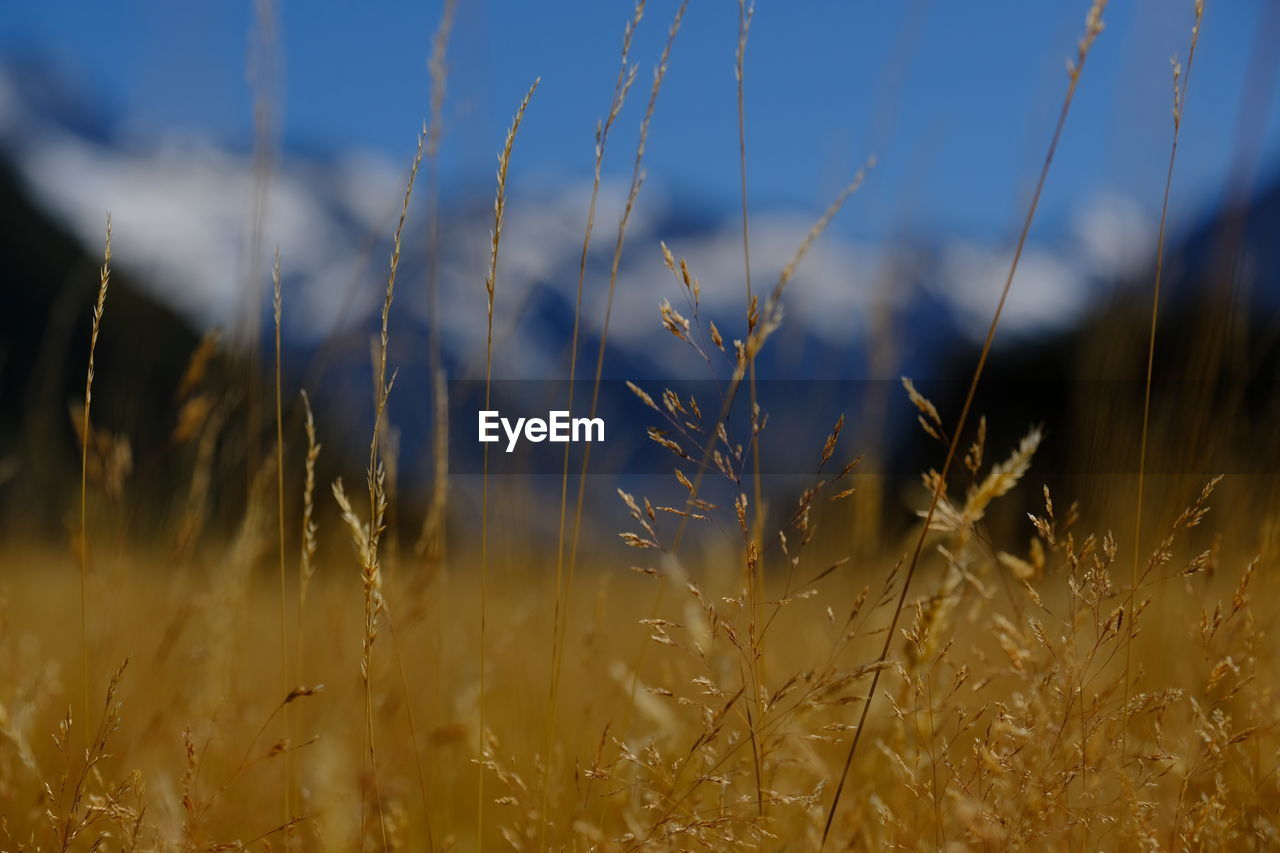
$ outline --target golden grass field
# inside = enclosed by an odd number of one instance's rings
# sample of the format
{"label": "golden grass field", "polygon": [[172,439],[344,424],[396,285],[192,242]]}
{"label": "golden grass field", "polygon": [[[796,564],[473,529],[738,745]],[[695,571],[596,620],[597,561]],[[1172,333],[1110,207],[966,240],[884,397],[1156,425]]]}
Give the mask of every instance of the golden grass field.
{"label": "golden grass field", "polygon": [[[833,453],[842,423],[801,438],[813,446],[814,479],[785,506],[762,486],[753,450],[716,436],[735,399],[740,411],[755,394],[754,360],[778,325],[790,273],[868,173],[861,172],[816,224],[778,281],[747,284],[744,318],[701,318],[694,271],[666,252],[688,312],[654,296],[655,317],[676,340],[728,365],[726,399],[701,404],[637,386],[655,425],[695,422],[687,433],[668,438],[684,503],[668,507],[619,491],[632,521],[612,548],[579,541],[578,470],[565,469],[558,541],[536,539],[517,522],[534,497],[484,477],[479,516],[458,524],[446,551],[439,526],[428,523],[425,556],[390,535],[396,464],[383,417],[394,388],[388,349],[400,247],[419,165],[433,177],[436,136],[423,131],[396,231],[375,358],[374,427],[365,482],[318,482],[326,424],[281,395],[278,335],[262,459],[234,523],[202,537],[204,501],[193,499],[143,542],[121,535],[129,489],[111,481],[111,454],[86,439],[68,542],[0,544],[0,846],[7,850],[573,850],[878,849],[999,850],[1272,849],[1280,831],[1280,737],[1269,578],[1280,558],[1280,517],[1269,477],[1146,476],[1150,424],[1141,398],[1120,430],[1142,439],[1138,472],[1088,488],[1098,506],[1043,488],[1034,463],[1043,442],[1072,440],[1032,428],[1018,446],[988,446],[981,411],[940,412],[907,381],[903,390],[939,452],[922,462],[916,525],[867,537],[860,514],[891,499],[886,482]],[[640,189],[644,141],[668,54],[651,83],[628,72],[629,27],[615,96],[597,137],[597,187],[609,129],[627,97],[648,98],[627,212]],[[518,153],[520,116],[538,106],[531,88],[502,147],[486,287],[491,365],[494,302],[502,298],[501,246],[507,165]],[[1043,187],[1106,3],[1094,2],[1068,75],[1061,116],[1038,179]],[[80,434],[92,438],[93,344],[112,329],[108,247],[93,325]],[[170,475],[197,498],[210,492],[211,469],[200,453]],[[582,401],[601,378],[595,352],[578,355],[576,322],[573,369]],[[1195,40],[1177,73],[1170,178]],[[1033,509],[1032,517],[988,523],[1014,496]],[[1001,317],[997,310],[970,387],[977,387]],[[1160,330],[1155,310],[1137,339],[1145,355]],[[740,5],[739,83],[751,12]],[[737,497],[716,507],[707,497],[711,480]],[[1026,212],[1023,242],[1034,218],[1039,188]],[[444,483],[430,510],[447,512]],[[1151,361],[1128,366],[1151,382]]]}
{"label": "golden grass field", "polygon": [[[90,721],[97,730],[111,668],[130,659],[115,696],[119,718],[77,804],[83,738],[74,713],[65,757],[50,736],[78,697],[78,639],[67,618],[79,594],[75,560],[45,551],[5,555],[19,570],[6,587],[3,666],[6,685],[4,791],[9,846],[59,847],[68,819],[79,832],[76,850],[106,835],[108,848],[283,846],[284,832],[252,841],[285,823],[285,780],[293,776],[296,843],[307,850],[370,845],[409,849],[477,846],[479,763],[484,765],[486,846],[723,849],[736,845],[802,849],[815,847],[893,603],[892,560],[873,560],[813,585],[798,582],[791,603],[778,608],[782,579],[762,593],[765,630],[757,623],[759,696],[748,694],[751,633],[738,553],[700,567],[696,582],[670,573],[662,580],[609,567],[583,572],[570,599],[553,759],[546,763],[552,601],[545,571],[516,556],[496,561],[489,576],[485,753],[478,753],[478,583],[463,571],[423,583],[406,573],[389,574],[371,674],[377,780],[365,757],[364,695],[359,673],[364,618],[355,569],[337,542],[310,592],[292,684],[325,687],[287,704],[278,662],[278,591],[271,580],[217,559],[208,575],[136,552],[95,564]],[[1192,576],[1184,557],[1153,564],[1139,619],[1128,707],[1122,699],[1126,642],[1123,545],[1066,526],[1059,517],[1050,542],[993,560],[985,546],[960,531],[946,537],[956,561],[929,560],[920,573],[844,796],[833,837],[844,847],[1114,849],[1268,847],[1277,797],[1275,703],[1266,632],[1274,611],[1257,572],[1278,556],[1274,530],[1269,552],[1251,563],[1228,547]],[[796,577],[806,581],[826,567],[806,557]],[[764,806],[757,806],[754,755],[759,754]]]}

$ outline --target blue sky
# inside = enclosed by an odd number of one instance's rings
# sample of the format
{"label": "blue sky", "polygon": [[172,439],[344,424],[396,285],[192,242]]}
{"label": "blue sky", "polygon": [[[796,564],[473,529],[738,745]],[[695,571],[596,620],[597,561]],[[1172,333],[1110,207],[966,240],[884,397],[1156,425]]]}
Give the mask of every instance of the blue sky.
{"label": "blue sky", "polygon": [[[1002,238],[1014,230],[1021,195],[1038,167],[1066,84],[1065,61],[1072,54],[1088,4],[1082,0],[996,0],[961,4],[939,0],[760,1],[747,55],[748,148],[752,205],[819,210],[870,152],[882,165],[841,227],[886,236],[908,227]],[[488,187],[504,129],[523,92],[537,74],[543,79],[519,140],[513,168],[514,182],[578,178],[591,173],[593,125],[607,107],[629,1],[462,2],[453,43],[444,164],[447,185],[455,189]],[[243,147],[251,138],[251,100],[245,67],[253,26],[253,2],[8,0],[0,17],[0,53],[45,56],[141,138],[179,130]],[[367,149],[406,161],[427,102],[426,56],[440,10],[439,2],[285,0],[277,4],[282,81],[281,126],[289,144],[321,149]],[[1171,132],[1169,56],[1186,54],[1192,2],[1135,0],[1111,5],[1106,30],[1091,57],[1045,199],[1041,224],[1050,230],[1099,193],[1121,193],[1155,213]],[[653,126],[647,163],[649,180],[681,196],[714,205],[736,205],[738,188],[734,61],[738,8],[733,0],[692,0]],[[1243,103],[1242,89],[1269,21],[1264,0],[1210,0],[1191,88],[1174,202],[1175,212],[1188,216],[1212,201],[1239,155],[1242,138],[1262,133],[1266,152],[1280,150],[1280,93],[1273,84],[1262,103]],[[606,168],[611,174],[628,175],[636,126],[675,2],[652,0],[632,52],[642,69]]]}

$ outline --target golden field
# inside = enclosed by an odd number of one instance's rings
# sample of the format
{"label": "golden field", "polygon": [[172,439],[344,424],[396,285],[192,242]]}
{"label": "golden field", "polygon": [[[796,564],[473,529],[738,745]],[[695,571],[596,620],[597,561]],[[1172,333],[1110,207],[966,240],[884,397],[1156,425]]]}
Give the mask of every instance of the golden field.
{"label": "golden field", "polygon": [[[302,613],[290,600],[286,623],[290,673],[280,670],[279,590],[269,572],[253,572],[231,553],[186,566],[133,550],[95,559],[90,582],[90,726],[79,723],[78,566],[65,552],[7,550],[3,632],[5,846],[29,849],[226,849],[294,844],[309,849],[446,849],[504,845],[566,849],[815,848],[903,575],[890,559],[858,560],[812,583],[834,561],[807,552],[790,579],[772,576],[760,592],[753,625],[740,554],[726,552],[685,576],[670,563],[657,578],[607,563],[582,571],[569,597],[554,732],[549,694],[555,596],[548,572],[499,536],[488,580],[483,743],[480,738],[479,589],[474,571],[441,571],[429,579],[398,565],[382,583],[386,602],[369,668],[375,755],[366,752],[365,692],[360,675],[364,614],[356,564],[337,541],[319,566]],[[1006,553],[968,529],[946,533],[918,573],[833,830],[833,848],[1101,849],[1269,847],[1277,799],[1272,604],[1263,579],[1279,553],[1277,529],[1243,547],[1190,548],[1221,509],[1190,530],[1203,504],[1194,503],[1147,562],[1132,641],[1121,543],[1048,517],[1042,535]],[[108,678],[125,659],[129,662],[107,704]],[[1124,675],[1131,641],[1130,694],[1125,702]],[[85,775],[84,744],[96,758]]]}

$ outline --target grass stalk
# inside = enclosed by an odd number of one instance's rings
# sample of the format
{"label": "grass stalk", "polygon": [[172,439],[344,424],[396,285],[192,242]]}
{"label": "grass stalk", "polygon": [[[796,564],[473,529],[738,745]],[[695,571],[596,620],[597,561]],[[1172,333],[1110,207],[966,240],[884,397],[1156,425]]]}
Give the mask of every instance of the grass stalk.
{"label": "grass stalk", "polygon": [[428,70],[431,85],[430,110],[425,159],[427,184],[427,289],[429,367],[433,384],[432,397],[434,414],[433,431],[433,482],[431,500],[416,549],[432,565],[437,565],[444,557],[446,546],[445,534],[448,494],[448,401],[442,355],[439,309],[439,242],[440,152],[444,123],[443,117],[448,75],[447,52],[456,12],[457,0],[445,0],[440,20],[433,38]]}
{"label": "grass stalk", "polygon": [[314,518],[314,498],[316,475],[316,465],[322,448],[317,439],[314,417],[307,391],[301,390],[300,396],[303,403],[305,420],[304,424],[307,441],[307,450],[304,466],[304,485],[302,499],[302,517],[300,535],[300,554],[298,586],[296,650],[294,660],[297,683],[304,683],[304,615],[310,583],[315,573],[315,559],[318,528]]}
{"label": "grass stalk", "polygon": [[[1204,0],[1195,0],[1193,26],[1185,71],[1175,58],[1172,62],[1173,102],[1172,111],[1173,129],[1162,199],[1157,241],[1149,330],[1147,345],[1134,526],[1128,606],[1130,614],[1134,612],[1139,581],[1139,566],[1142,548],[1141,543],[1152,387],[1158,322],[1162,290],[1168,209],[1178,148],[1187,87],[1199,37],[1204,8]],[[1127,756],[1130,709],[1132,650],[1135,638],[1135,621],[1130,618],[1125,654],[1124,700],[1121,739],[1121,756]]]}
{"label": "grass stalk", "polygon": [[106,218],[106,235],[103,262],[99,271],[99,286],[93,310],[82,417],[81,442],[80,533],[78,546],[80,574],[80,618],[82,689],[81,706],[83,723],[80,730],[84,731],[87,725],[89,706],[91,663],[88,647],[88,616],[87,593],[89,569],[89,542],[87,528],[87,506],[88,454],[92,438],[90,414],[93,382],[95,374],[95,354],[110,281],[112,222],[109,212]]}
{"label": "grass stalk", "polygon": [[[490,407],[491,396],[494,307],[501,235],[505,217],[507,177],[514,143],[526,109],[540,82],[540,78],[536,78],[521,102],[510,126],[499,159],[494,210],[494,222],[491,236],[489,265],[485,283],[487,299],[487,322],[485,368],[485,409]],[[477,755],[482,766],[485,754],[485,697],[486,663],[488,548],[489,472],[489,446],[486,442],[483,450],[479,634],[479,674]],[[477,848],[483,850],[485,774],[482,767],[477,777]]]}
{"label": "grass stalk", "polygon": [[[698,466],[689,487],[690,497],[687,505],[692,508],[701,493],[701,485],[708,471],[717,442],[714,426],[726,423],[746,375],[747,363],[761,348],[771,332],[776,329],[780,318],[781,300],[795,272],[809,251],[852,195],[861,187],[869,170],[876,164],[872,156],[840,192],[810,229],[781,272],[767,303],[767,321],[753,326],[723,398],[720,409],[699,460]],[[628,730],[636,703],[640,672],[652,643],[646,641],[641,644],[631,668],[632,677],[626,695],[618,737],[623,737]],[[672,561],[677,560],[691,516],[687,513],[681,516],[670,546],[665,553]],[[648,614],[649,621],[656,619],[662,605],[666,587],[660,585]]]}
{"label": "grass stalk", "polygon": [[[402,237],[414,186],[424,152],[426,133],[425,126],[419,136],[406,185],[398,222],[394,234],[390,266],[382,309],[376,368],[375,419],[371,435],[367,475],[369,502],[369,520],[363,539],[357,535],[357,546],[363,545],[362,585],[364,592],[365,625],[360,666],[364,692],[367,766],[371,777],[378,808],[379,827],[384,849],[387,845],[387,829],[378,777],[375,733],[373,721],[372,676],[372,651],[385,605],[379,547],[388,509],[384,467],[381,454],[380,438],[388,401],[395,379],[394,372],[388,377],[389,322],[401,252]],[[360,527],[342,496],[340,482],[335,486],[335,494],[354,531]],[[361,816],[361,843],[363,848],[367,830],[367,816],[362,797]]]}
{"label": "grass stalk", "polygon": [[[600,341],[597,353],[589,417],[594,417],[597,410],[616,284],[629,221],[644,182],[643,163],[652,119],[667,71],[671,53],[688,5],[688,0],[684,0],[679,7],[668,30],[666,42],[655,69],[646,109],[640,125],[628,194],[616,233]],[[575,504],[574,519],[569,549],[569,564],[565,587],[567,600],[576,572],[591,446],[587,444],[584,448]]]}
{"label": "grass stalk", "polygon": [[1086,21],[1084,34],[1078,43],[1076,57],[1068,66],[1068,86],[1022,227],[1011,264],[990,324],[958,419],[952,433],[944,463],[932,493],[931,501],[912,552],[885,638],[876,662],[876,667],[824,824],[821,846],[825,847],[838,810],[849,772],[873,704],[880,677],[897,633],[897,626],[932,523],[946,487],[946,483],[1003,312],[1074,97],[1085,61],[1103,26],[1102,16],[1108,0],[1093,0]]}
{"label": "grass stalk", "polygon": [[[574,316],[570,346],[567,410],[572,412],[575,390],[583,297],[587,263],[594,226],[602,175],[603,160],[609,133],[625,102],[626,96],[635,80],[638,66],[631,64],[629,57],[632,38],[643,17],[645,6],[644,0],[637,0],[633,13],[624,30],[618,74],[607,117],[598,123],[595,134],[593,179],[579,264]],[[554,739],[557,728],[559,691],[569,602],[564,582],[570,453],[570,446],[566,444],[564,454],[558,524],[552,642],[552,661],[548,719],[544,763],[546,777],[550,778],[554,771]],[[543,781],[540,809],[539,849],[546,849],[546,809],[549,786]]]}
{"label": "grass stalk", "polygon": [[[274,336],[274,374],[276,445],[277,524],[279,591],[279,630],[280,660],[283,693],[287,695],[291,687],[288,653],[287,622],[286,616],[287,588],[286,578],[283,426],[281,333],[282,313],[282,295],[280,265],[280,252],[278,246],[275,252],[272,271]],[[284,818],[287,824],[292,816],[293,760],[292,752],[285,750]],[[286,706],[282,716],[286,745],[293,742],[291,712]],[[293,835],[290,829],[285,835]]]}
{"label": "grass stalk", "polygon": [[[738,39],[736,52],[735,73],[737,85],[737,114],[743,260],[747,318],[754,313],[754,295],[752,291],[749,226],[745,115],[745,55],[754,5],[744,0],[738,0]],[[764,815],[763,784],[760,749],[756,726],[763,721],[763,709],[760,697],[760,677],[759,664],[761,653],[757,631],[757,618],[763,571],[761,561],[746,560],[748,595],[751,616],[748,625],[751,652],[752,702],[754,709],[750,729],[755,777],[758,813]],[[754,522],[751,528],[750,541],[758,548],[765,519],[760,454],[759,435],[753,434],[751,443],[753,471]],[[755,357],[748,364],[749,399],[753,422],[758,408]]]}
{"label": "grass stalk", "polygon": [[246,489],[250,490],[259,467],[261,432],[260,412],[262,388],[261,365],[261,271],[264,232],[267,219],[273,160],[272,140],[275,117],[277,41],[276,36],[276,10],[274,0],[254,0],[253,37],[247,72],[253,95],[253,138],[248,261],[242,335],[242,343],[246,356],[246,399],[245,418],[246,440]]}

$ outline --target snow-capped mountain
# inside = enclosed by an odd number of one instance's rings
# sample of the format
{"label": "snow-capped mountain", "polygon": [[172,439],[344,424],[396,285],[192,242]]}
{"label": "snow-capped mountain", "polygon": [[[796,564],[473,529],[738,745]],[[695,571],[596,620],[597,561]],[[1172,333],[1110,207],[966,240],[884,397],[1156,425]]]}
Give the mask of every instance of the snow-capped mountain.
{"label": "snow-capped mountain", "polygon": [[[281,251],[287,382],[306,386],[326,416],[326,447],[360,446],[369,439],[370,340],[384,296],[392,231],[399,213],[408,165],[367,153],[282,151],[271,163],[258,284],[248,288],[255,179],[253,153],[178,134],[155,138],[130,134],[39,66],[0,67],[0,166],[21,184],[20,198],[57,222],[81,247],[76,283],[92,286],[106,211],[113,215],[113,267],[129,283],[186,320],[185,341],[207,326],[236,326],[256,290],[264,333],[270,327],[269,256],[277,244]],[[894,382],[900,374],[952,383],[970,371],[1012,258],[1008,244],[921,234],[891,246],[850,234],[837,220],[800,265],[784,299],[785,321],[759,360],[760,376],[791,405],[771,407],[771,437],[785,446],[768,457],[785,467],[794,428],[818,442],[839,414],[857,415],[865,402],[860,379],[881,380],[878,437],[891,469],[894,455],[911,457],[897,472],[917,471],[918,456],[908,445],[913,415]],[[664,384],[708,378],[704,363],[660,326],[658,306],[665,299],[690,316],[681,287],[664,265],[659,243],[664,241],[702,283],[700,313],[731,339],[746,334],[740,222],[736,205],[717,206],[652,178],[632,214],[614,292],[605,378],[645,381],[656,395]],[[1147,300],[1155,230],[1138,205],[1121,198],[1100,198],[1064,227],[1038,229],[1023,255],[998,338],[1011,352],[994,357],[988,373],[1009,389],[1062,384],[1086,325],[1135,283]],[[495,307],[494,373],[504,392],[540,396],[537,403],[564,399],[581,251],[591,186],[525,179],[509,186]],[[449,187],[441,204],[438,268],[443,353],[458,404],[469,380],[483,375],[493,189]],[[413,489],[431,454],[431,388],[428,364],[424,184],[420,184],[404,241],[393,319],[391,365],[399,371],[389,419],[399,431],[406,491]],[[1275,190],[1217,214],[1169,240],[1168,293],[1174,300],[1216,276],[1224,245],[1241,257],[1239,282],[1257,308],[1280,304],[1274,224],[1280,220],[1280,191]],[[577,378],[592,377],[609,294],[609,271],[627,187],[611,181],[602,186],[585,280]],[[752,269],[756,293],[767,293],[821,211],[762,209],[751,212]],[[602,412],[636,426],[631,447],[594,455],[593,470],[614,473],[659,470],[624,454],[652,452],[641,427],[649,416],[619,381],[601,399]],[[52,323],[69,260],[56,271],[0,283],[3,311],[21,312],[29,288],[44,288],[42,323]],[[1010,408],[1012,428],[1063,417],[1021,394],[980,401],[982,412]],[[174,344],[159,352],[151,335],[137,334],[130,360],[185,359],[186,348]],[[46,421],[66,427],[64,402],[83,378],[66,373],[66,390],[47,399]],[[475,442],[451,445],[451,472],[464,475],[479,469]],[[133,400],[137,408],[167,406],[173,382],[156,380]],[[6,465],[25,450],[0,454],[0,487]],[[458,421],[450,434],[472,435],[475,424]],[[78,363],[64,328],[65,364]],[[797,386],[797,378],[847,384]],[[0,354],[23,343],[0,339]],[[865,422],[850,440],[869,440]]]}
{"label": "snow-capped mountain", "polygon": [[[129,138],[37,68],[0,70],[0,148],[40,202],[90,247],[101,243],[105,212],[113,216],[116,265],[134,273],[157,298],[179,309],[196,327],[233,324],[244,312],[251,240],[250,213],[255,184],[253,155],[180,134],[148,139]],[[285,152],[272,164],[262,237],[265,255],[279,245],[285,291],[286,335],[303,349],[345,329],[359,329],[382,304],[390,239],[408,165],[365,153],[343,152],[322,158]],[[809,367],[838,376],[863,376],[868,366],[859,353],[871,327],[888,316],[916,316],[921,303],[930,306],[929,335],[975,334],[984,329],[1010,260],[1008,247],[944,239],[893,250],[847,235],[836,223],[802,263],[787,292],[787,335],[836,360]],[[632,215],[614,296],[609,339],[624,364],[632,357],[655,373],[688,369],[687,355],[663,344],[656,306],[666,297],[679,307],[681,293],[662,261],[658,243],[664,240],[702,282],[702,311],[730,335],[744,325],[740,222],[735,209],[687,203],[687,195],[654,179],[644,188]],[[494,364],[497,376],[539,378],[563,375],[590,187],[529,182],[511,186],[503,235],[495,323],[503,339]],[[1068,326],[1089,308],[1099,285],[1148,263],[1153,231],[1135,204],[1104,197],[1053,243],[1028,247],[1005,318],[1005,333],[1012,336]],[[486,299],[483,284],[488,258],[493,203],[484,193],[448,188],[441,219],[439,271],[441,318],[449,360],[460,369],[474,368],[484,347]],[[608,293],[608,270],[627,187],[611,181],[601,191],[584,295],[583,332],[588,340],[601,332]],[[753,277],[758,291],[770,287],[820,211],[758,210],[751,221]],[[421,203],[412,211],[399,278],[397,320],[420,325],[426,321],[424,216]]]}

